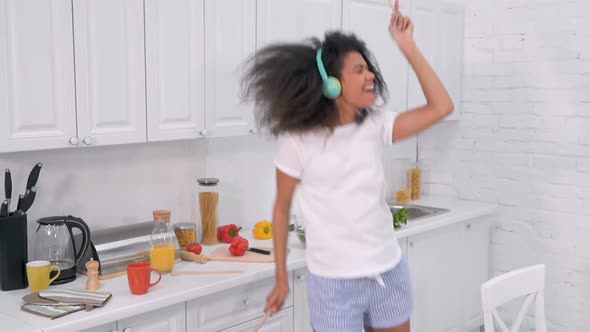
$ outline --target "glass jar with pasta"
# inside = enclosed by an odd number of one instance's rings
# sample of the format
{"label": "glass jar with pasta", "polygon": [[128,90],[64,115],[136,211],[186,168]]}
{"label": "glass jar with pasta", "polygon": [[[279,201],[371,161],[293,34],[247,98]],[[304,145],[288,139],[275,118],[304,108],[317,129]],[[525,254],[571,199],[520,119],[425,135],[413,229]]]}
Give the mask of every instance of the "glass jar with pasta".
{"label": "glass jar with pasta", "polygon": [[217,229],[219,225],[219,219],[218,214],[220,181],[216,178],[201,178],[197,180],[199,187],[198,199],[199,207],[199,211],[201,222],[201,243],[204,245],[213,245],[218,243],[217,234]]}

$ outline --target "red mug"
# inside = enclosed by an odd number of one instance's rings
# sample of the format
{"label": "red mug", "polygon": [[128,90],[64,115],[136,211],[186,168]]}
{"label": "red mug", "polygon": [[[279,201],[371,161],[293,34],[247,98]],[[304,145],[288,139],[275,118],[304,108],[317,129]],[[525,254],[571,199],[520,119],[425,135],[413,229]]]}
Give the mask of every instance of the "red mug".
{"label": "red mug", "polygon": [[[147,293],[148,289],[156,285],[161,281],[162,275],[160,271],[156,269],[151,268],[150,263],[146,262],[137,262],[133,263],[129,263],[127,266],[127,276],[130,290],[132,294],[137,295],[142,295]],[[157,272],[159,275],[158,280],[154,283],[150,283],[152,271]]]}

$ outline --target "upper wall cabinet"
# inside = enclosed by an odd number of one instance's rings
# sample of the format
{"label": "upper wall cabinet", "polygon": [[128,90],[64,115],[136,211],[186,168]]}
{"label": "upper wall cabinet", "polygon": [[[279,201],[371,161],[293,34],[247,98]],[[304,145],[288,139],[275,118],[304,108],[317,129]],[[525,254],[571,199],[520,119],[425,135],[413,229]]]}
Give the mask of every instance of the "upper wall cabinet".
{"label": "upper wall cabinet", "polygon": [[145,69],[143,0],[74,0],[73,4],[74,8],[74,36],[76,71],[76,84],[78,131],[82,146],[146,142]]}
{"label": "upper wall cabinet", "polygon": [[[407,110],[407,99],[408,63],[389,33],[388,28],[392,12],[391,6],[389,0],[343,0],[343,32],[353,32],[366,43],[369,50],[375,57],[388,88],[389,92],[389,96],[387,104],[383,105],[383,110],[402,112]],[[401,0],[401,8],[404,12],[409,6],[407,0]]]}
{"label": "upper wall cabinet", "polygon": [[55,148],[72,146],[69,141],[76,142],[76,125],[74,63],[74,54],[72,38],[72,0],[37,1],[31,0],[2,0],[0,4],[0,152]]}
{"label": "upper wall cabinet", "polygon": [[331,30],[341,30],[341,16],[342,4],[340,0],[300,0],[296,1],[288,0],[258,0],[257,5],[257,47],[258,49],[270,43],[280,41],[278,42],[293,41],[298,42],[311,37],[323,38],[325,32]]}
{"label": "upper wall cabinet", "polygon": [[242,104],[240,98],[241,87],[240,83],[243,62],[256,51],[256,0],[205,0],[205,117],[207,132],[207,136],[230,136],[254,133],[253,108],[251,104]]}
{"label": "upper wall cabinet", "polygon": [[147,111],[147,117],[148,141],[153,141],[196,138],[205,134],[204,99],[204,15],[203,0],[145,0],[146,61]]}
{"label": "upper wall cabinet", "polygon": [[[0,5],[0,152],[48,149],[207,137],[234,136],[255,134],[254,105],[241,102],[241,80],[244,61],[257,50],[273,42],[301,41],[310,37],[323,38],[326,31],[339,30],[356,33],[367,45],[376,58],[389,89],[388,103],[382,106],[384,110],[401,112],[425,102],[420,86],[406,60],[389,34],[388,25],[391,14],[390,0],[45,0],[1,0]],[[456,111],[449,119],[459,118],[461,105],[463,37],[463,7],[449,0],[401,0],[402,11],[411,15],[416,25],[415,37],[419,46],[444,82],[455,102]],[[408,139],[408,152],[416,150]]]}
{"label": "upper wall cabinet", "polygon": [[145,82],[143,8],[143,0],[54,0],[41,2],[29,0],[8,0],[0,2],[0,104],[0,152],[140,142],[146,141]]}
{"label": "upper wall cabinet", "polygon": [[[445,0],[412,0],[411,16],[415,24],[415,39],[418,46],[445,86],[455,104],[455,112],[444,120],[454,120],[460,117],[462,110],[462,85],[463,63],[464,15],[463,6],[455,1]],[[410,108],[425,104],[425,99],[414,71],[410,70],[408,94],[408,102]]]}

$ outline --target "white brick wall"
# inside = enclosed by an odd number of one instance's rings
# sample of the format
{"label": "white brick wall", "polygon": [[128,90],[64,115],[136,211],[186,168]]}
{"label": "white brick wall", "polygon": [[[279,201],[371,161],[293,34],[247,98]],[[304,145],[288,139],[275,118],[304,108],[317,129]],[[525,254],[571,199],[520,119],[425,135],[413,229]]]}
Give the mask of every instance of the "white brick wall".
{"label": "white brick wall", "polygon": [[455,195],[462,198],[496,203],[500,206],[492,239],[492,269],[495,274],[537,263],[546,263],[547,269],[546,309],[550,332],[590,332],[590,0],[495,0],[468,0],[466,6],[464,88],[463,115],[460,121],[442,123],[422,134],[419,140],[421,165],[425,168],[425,191],[436,194]]}

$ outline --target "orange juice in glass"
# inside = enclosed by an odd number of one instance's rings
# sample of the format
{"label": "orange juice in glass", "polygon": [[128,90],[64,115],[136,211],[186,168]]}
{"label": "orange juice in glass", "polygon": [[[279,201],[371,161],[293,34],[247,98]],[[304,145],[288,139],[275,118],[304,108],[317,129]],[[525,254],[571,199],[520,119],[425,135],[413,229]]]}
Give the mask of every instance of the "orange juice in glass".
{"label": "orange juice in glass", "polygon": [[175,262],[176,254],[176,248],[178,244],[175,234],[170,224],[170,220],[171,212],[168,210],[153,210],[154,220],[154,227],[150,236],[150,255],[151,267],[160,271],[161,272],[167,272],[172,271]]}
{"label": "orange juice in glass", "polygon": [[160,271],[161,272],[168,272],[172,270],[175,262],[175,257],[176,249],[174,245],[164,244],[153,245],[150,249],[150,255],[151,267]]}

